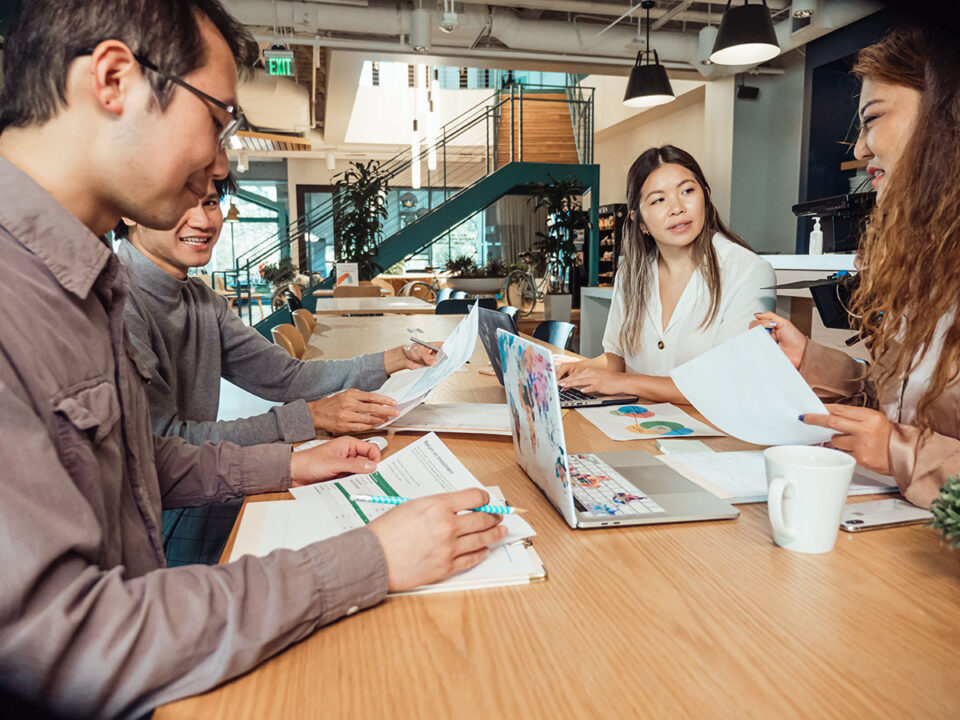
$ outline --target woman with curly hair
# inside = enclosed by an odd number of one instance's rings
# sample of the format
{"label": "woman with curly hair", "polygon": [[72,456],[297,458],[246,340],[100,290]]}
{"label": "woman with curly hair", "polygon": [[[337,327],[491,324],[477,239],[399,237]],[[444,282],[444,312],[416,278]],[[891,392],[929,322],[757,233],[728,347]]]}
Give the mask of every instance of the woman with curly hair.
{"label": "woman with curly hair", "polygon": [[867,161],[878,199],[859,250],[860,286],[853,299],[852,312],[875,361],[872,367],[806,339],[790,322],[769,312],[757,315],[757,321],[768,327],[783,351],[819,395],[840,404],[829,404],[827,415],[806,415],[804,421],[837,431],[831,445],[853,455],[860,465],[893,476],[905,497],[915,505],[928,506],[948,476],[960,470],[960,327],[957,316],[957,272],[960,268],[960,87],[958,53],[944,33],[900,30],[861,52],[853,70],[863,81],[859,107],[861,130],[854,155]]}

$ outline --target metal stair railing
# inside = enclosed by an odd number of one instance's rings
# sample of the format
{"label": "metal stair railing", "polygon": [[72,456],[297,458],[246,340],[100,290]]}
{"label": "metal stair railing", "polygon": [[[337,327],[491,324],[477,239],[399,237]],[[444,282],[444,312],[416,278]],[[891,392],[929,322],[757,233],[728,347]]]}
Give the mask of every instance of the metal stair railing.
{"label": "metal stair railing", "polygon": [[[510,92],[498,91],[485,98],[434,132],[429,131],[416,156],[408,147],[380,165],[391,187],[414,187],[414,166],[419,166],[421,188],[428,190],[426,212],[435,211],[461,192],[493,173],[503,164],[498,156],[499,121],[504,110],[509,107],[511,122],[511,137],[509,162],[515,160],[523,161],[524,132],[523,103],[540,102],[565,103],[569,106],[580,163],[592,162],[593,88],[584,88],[576,86],[510,86]],[[333,196],[293,222],[283,231],[271,236],[236,258],[233,274],[238,284],[238,300],[247,299],[247,319],[252,325],[253,276],[261,264],[291,256],[293,248],[297,249],[296,270],[310,278],[308,291],[331,280],[332,275],[321,276],[315,270],[326,262],[315,263],[308,246],[316,230],[325,225],[332,229],[337,199]],[[381,238],[388,238],[419,219],[402,218],[398,208],[394,213],[388,207],[388,215],[383,224]],[[536,91],[564,95],[566,99],[537,97]],[[438,238],[426,238],[423,247],[427,247]],[[432,202],[439,192],[439,203]],[[238,302],[241,313],[244,303]]]}

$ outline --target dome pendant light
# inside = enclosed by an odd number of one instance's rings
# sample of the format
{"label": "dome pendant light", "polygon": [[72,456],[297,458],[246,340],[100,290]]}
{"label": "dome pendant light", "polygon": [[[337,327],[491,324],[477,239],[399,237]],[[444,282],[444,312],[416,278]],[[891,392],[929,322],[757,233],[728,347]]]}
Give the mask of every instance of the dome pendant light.
{"label": "dome pendant light", "polygon": [[769,60],[780,54],[780,50],[766,0],[752,5],[746,0],[743,5],[731,7],[728,0],[726,10],[722,18],[717,37],[710,58],[711,62],[721,65],[751,65]]}
{"label": "dome pendant light", "polygon": [[[623,101],[624,106],[639,108],[649,108],[672,101],[675,97],[667,75],[666,69],[660,64],[657,52],[650,49],[650,20],[649,16],[650,10],[655,4],[654,0],[643,0],[640,6],[646,10],[646,44],[645,49],[638,52],[635,65],[631,71]],[[654,61],[644,64],[644,59],[652,55]]]}

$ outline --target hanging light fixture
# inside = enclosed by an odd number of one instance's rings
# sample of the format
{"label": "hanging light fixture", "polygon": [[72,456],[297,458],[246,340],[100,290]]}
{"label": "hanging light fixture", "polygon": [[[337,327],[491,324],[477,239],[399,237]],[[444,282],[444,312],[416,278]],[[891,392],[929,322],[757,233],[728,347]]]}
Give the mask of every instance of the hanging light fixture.
{"label": "hanging light fixture", "polygon": [[240,218],[240,214],[235,202],[231,201],[228,211],[224,219],[225,222],[232,223],[239,222]]}
{"label": "hanging light fixture", "polygon": [[[657,52],[650,47],[650,10],[655,4],[654,0],[643,0],[640,6],[646,10],[646,48],[638,52],[635,65],[631,71],[623,101],[624,106],[638,108],[647,108],[663,104],[672,101],[675,97],[667,75],[666,69],[660,64]],[[644,60],[652,55],[654,61],[644,64]]]}
{"label": "hanging light fixture", "polygon": [[749,65],[764,62],[780,54],[780,48],[778,44],[770,13],[765,0],[758,4],[749,5],[749,0],[745,0],[743,5],[730,7],[731,0],[728,0],[726,10],[723,15],[715,44],[710,57],[711,62],[722,65]]}

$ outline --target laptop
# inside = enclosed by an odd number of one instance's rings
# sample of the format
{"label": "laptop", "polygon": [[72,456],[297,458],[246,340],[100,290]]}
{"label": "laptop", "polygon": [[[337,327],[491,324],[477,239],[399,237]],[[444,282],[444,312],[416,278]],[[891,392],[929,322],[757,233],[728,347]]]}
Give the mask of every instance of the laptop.
{"label": "laptop", "polygon": [[[518,335],[515,319],[501,312],[478,308],[478,335],[500,384],[504,385],[504,380],[499,349],[497,343],[497,331],[501,330],[514,335]],[[574,388],[565,388],[558,385],[561,407],[568,408],[613,405],[619,405],[636,402],[638,397],[630,394],[605,395],[586,393]]]}
{"label": "laptop", "polygon": [[738,518],[739,510],[694,483],[643,450],[581,454],[567,454],[553,358],[549,350],[502,329],[497,334],[516,456],[519,464],[572,528],[581,529],[614,526],[670,523]]}

